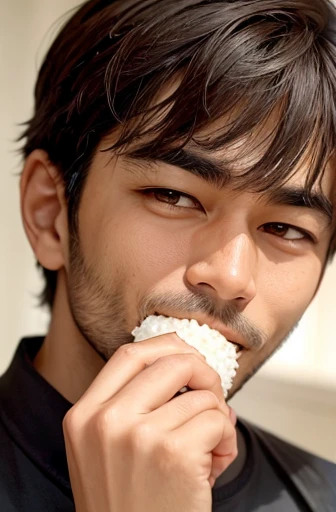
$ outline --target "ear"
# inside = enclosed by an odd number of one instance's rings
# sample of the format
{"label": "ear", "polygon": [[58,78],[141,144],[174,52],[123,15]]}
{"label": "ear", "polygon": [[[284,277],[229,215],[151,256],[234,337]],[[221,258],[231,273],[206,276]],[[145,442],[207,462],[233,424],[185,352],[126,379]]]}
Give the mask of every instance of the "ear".
{"label": "ear", "polygon": [[67,209],[65,200],[63,179],[58,170],[50,161],[47,153],[41,150],[34,150],[26,160],[20,183],[21,203],[21,211],[24,229],[37,259],[44,268],[56,271],[67,265],[68,232],[67,215]]}

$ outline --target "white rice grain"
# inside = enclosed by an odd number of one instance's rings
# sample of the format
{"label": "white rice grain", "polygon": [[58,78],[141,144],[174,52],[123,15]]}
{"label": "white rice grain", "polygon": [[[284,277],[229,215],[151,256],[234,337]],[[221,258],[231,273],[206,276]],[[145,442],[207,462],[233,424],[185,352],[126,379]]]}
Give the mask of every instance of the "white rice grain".
{"label": "white rice grain", "polygon": [[[237,360],[237,354],[235,345],[227,340],[222,334],[206,325],[199,325],[195,319],[179,319],[171,317],[159,316],[151,315],[146,318],[139,327],[136,327],[131,333],[135,337],[134,342],[138,342],[161,335],[175,332],[184,341],[195,348],[205,357],[207,362],[220,376],[224,395],[226,397],[229,390],[232,386],[236,371],[239,366]],[[180,391],[186,391],[185,387]]]}

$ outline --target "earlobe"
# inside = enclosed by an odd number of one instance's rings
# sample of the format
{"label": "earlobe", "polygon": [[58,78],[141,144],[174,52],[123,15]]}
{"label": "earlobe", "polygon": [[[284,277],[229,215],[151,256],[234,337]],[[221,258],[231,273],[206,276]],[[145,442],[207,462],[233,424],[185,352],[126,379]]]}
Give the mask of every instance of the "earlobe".
{"label": "earlobe", "polygon": [[21,203],[21,213],[25,231],[37,259],[43,267],[52,270],[58,270],[66,265],[67,225],[66,204],[64,198],[64,189],[62,179],[57,169],[50,161],[47,153],[41,150],[34,150],[26,160],[20,183]]}

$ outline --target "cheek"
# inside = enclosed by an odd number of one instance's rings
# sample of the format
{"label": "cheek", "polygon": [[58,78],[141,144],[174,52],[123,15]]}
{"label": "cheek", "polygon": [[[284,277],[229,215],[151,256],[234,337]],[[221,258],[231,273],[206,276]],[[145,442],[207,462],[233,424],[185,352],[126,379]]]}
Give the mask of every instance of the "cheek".
{"label": "cheek", "polygon": [[275,322],[286,326],[294,324],[299,320],[315,294],[319,281],[322,270],[322,262],[318,257],[310,255],[304,258],[297,258],[297,260],[275,264],[269,264],[267,281],[265,281],[264,294],[264,301],[268,304]]}
{"label": "cheek", "polygon": [[156,222],[151,219],[128,213],[123,212],[123,214],[107,218],[101,226],[90,250],[95,260],[105,274],[113,269],[132,279],[132,283],[142,289],[151,287],[180,268],[185,266],[188,255],[188,245],[186,233],[182,236],[177,235],[179,231],[164,223]]}

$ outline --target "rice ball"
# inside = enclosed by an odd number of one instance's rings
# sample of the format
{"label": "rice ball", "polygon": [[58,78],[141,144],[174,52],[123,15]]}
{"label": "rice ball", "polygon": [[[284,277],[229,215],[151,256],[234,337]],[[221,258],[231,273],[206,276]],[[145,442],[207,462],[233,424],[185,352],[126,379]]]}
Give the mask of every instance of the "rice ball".
{"label": "rice ball", "polygon": [[[199,325],[195,319],[179,319],[170,317],[151,315],[146,318],[139,327],[136,327],[131,333],[135,337],[134,343],[165,334],[171,333],[175,333],[184,341],[195,348],[205,357],[207,362],[219,375],[221,380],[224,397],[226,398],[229,390],[232,386],[236,371],[239,366],[237,361],[238,355],[235,345],[227,340],[222,334],[206,325]],[[187,388],[182,388],[182,392],[187,390]]]}

